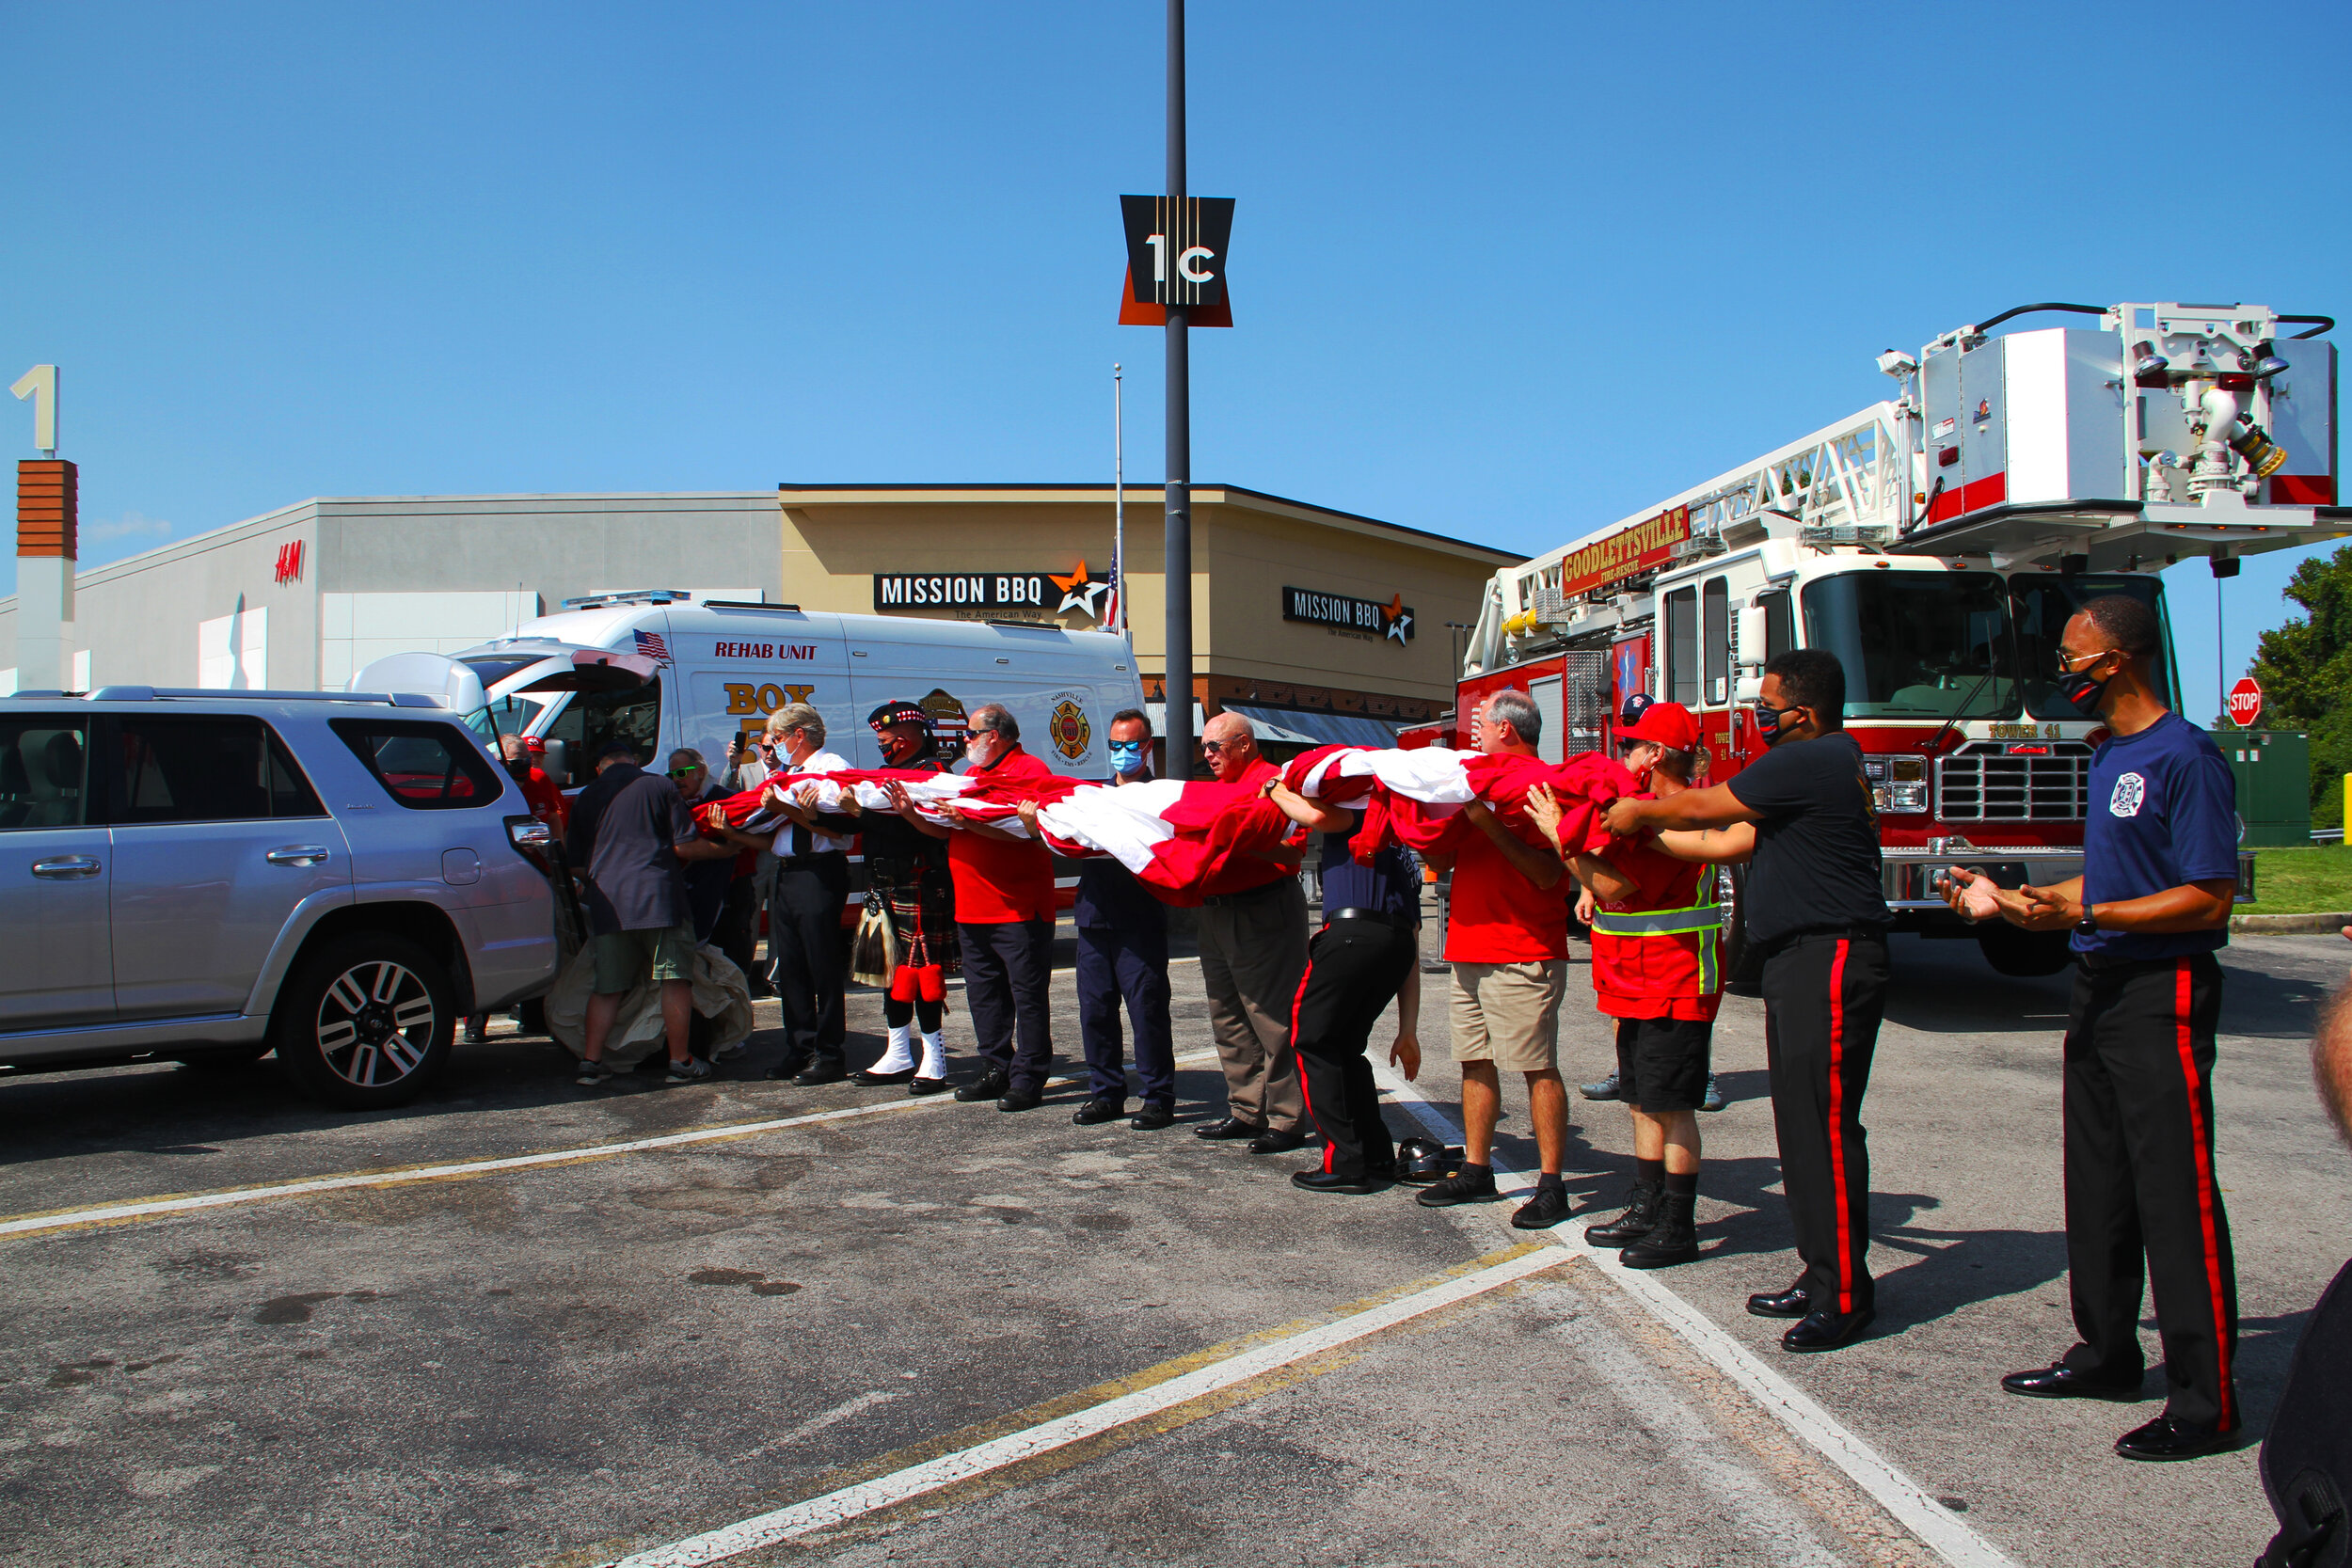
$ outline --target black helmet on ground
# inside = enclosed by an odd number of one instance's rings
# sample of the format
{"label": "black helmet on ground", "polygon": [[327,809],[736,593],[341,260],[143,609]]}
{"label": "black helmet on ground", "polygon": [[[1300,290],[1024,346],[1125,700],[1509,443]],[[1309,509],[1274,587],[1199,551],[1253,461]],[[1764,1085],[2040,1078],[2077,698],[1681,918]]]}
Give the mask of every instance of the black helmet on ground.
{"label": "black helmet on ground", "polygon": [[1447,1147],[1427,1136],[1414,1135],[1401,1140],[1397,1146],[1396,1162],[1397,1180],[1405,1184],[1428,1185],[1445,1179],[1458,1169],[1464,1152],[1460,1147]]}

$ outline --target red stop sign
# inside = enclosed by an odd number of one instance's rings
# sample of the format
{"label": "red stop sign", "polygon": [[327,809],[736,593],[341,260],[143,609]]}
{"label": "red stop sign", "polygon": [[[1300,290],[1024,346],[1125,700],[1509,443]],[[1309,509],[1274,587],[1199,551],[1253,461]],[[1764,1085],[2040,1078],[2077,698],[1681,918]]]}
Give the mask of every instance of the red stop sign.
{"label": "red stop sign", "polygon": [[2262,689],[2252,676],[2242,677],[2232,689],[2227,699],[2228,717],[2240,728],[2252,728],[2259,720],[2264,701]]}

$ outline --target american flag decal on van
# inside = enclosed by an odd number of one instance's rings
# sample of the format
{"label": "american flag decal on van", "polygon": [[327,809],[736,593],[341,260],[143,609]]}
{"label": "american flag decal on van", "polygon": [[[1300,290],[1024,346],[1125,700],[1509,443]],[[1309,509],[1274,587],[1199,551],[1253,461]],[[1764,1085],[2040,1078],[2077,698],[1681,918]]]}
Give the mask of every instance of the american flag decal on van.
{"label": "american flag decal on van", "polygon": [[636,651],[639,655],[651,657],[665,664],[671,662],[665,641],[657,634],[638,629],[634,634]]}

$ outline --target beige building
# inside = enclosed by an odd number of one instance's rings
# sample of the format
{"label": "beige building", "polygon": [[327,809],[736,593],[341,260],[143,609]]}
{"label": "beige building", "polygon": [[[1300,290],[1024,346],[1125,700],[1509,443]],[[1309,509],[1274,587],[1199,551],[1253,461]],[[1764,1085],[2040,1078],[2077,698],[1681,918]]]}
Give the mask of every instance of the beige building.
{"label": "beige building", "polygon": [[[334,498],[308,500],[75,575],[73,686],[338,688],[371,658],[413,648],[455,652],[581,597],[643,589],[797,604],[810,610],[1040,621],[1087,628],[1106,611],[1115,503],[1110,485],[786,486],[774,491],[630,495]],[[1194,699],[1211,711],[1241,707],[1305,739],[1372,739],[1450,706],[1454,684],[1453,623],[1474,624],[1486,580],[1518,554],[1234,487],[1210,484],[1194,488]],[[1157,701],[1164,671],[1161,491],[1134,485],[1127,493],[1128,618],[1147,691]],[[12,689],[16,601],[0,598],[0,689]]]}
{"label": "beige building", "polygon": [[[1322,738],[1339,732],[1312,716],[1343,715],[1406,724],[1434,718],[1454,702],[1456,640],[1448,624],[1473,625],[1491,574],[1522,559],[1515,553],[1232,486],[1201,483],[1192,490],[1194,699],[1212,713],[1230,706],[1286,711],[1302,717],[1286,727]],[[1058,609],[1070,594],[1050,581],[1084,570],[1095,578],[1107,576],[1115,529],[1113,487],[1072,485],[807,486],[781,485],[785,577],[803,609],[1055,621],[1073,628],[1095,625],[1090,614]],[[1130,627],[1148,694],[1163,701],[1165,610],[1162,490],[1130,485],[1125,501]],[[1046,575],[1049,604],[935,603],[935,594],[906,579],[957,576],[984,576],[993,601],[998,574]]]}

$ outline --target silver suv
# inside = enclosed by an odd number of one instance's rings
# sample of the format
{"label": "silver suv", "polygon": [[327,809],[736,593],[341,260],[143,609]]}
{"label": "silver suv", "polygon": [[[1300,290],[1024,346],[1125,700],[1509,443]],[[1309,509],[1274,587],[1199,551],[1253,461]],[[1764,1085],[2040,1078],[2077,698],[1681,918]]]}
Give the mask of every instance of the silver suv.
{"label": "silver suv", "polygon": [[204,1065],[247,1062],[274,1048],[287,1072],[311,1096],[348,1108],[388,1107],[416,1096],[445,1065],[459,1017],[509,1006],[546,990],[560,963],[551,843],[513,781],[456,716],[428,696],[158,689],[116,685],[82,698],[33,691],[0,700],[0,1066],[41,1069],[159,1058]]}

